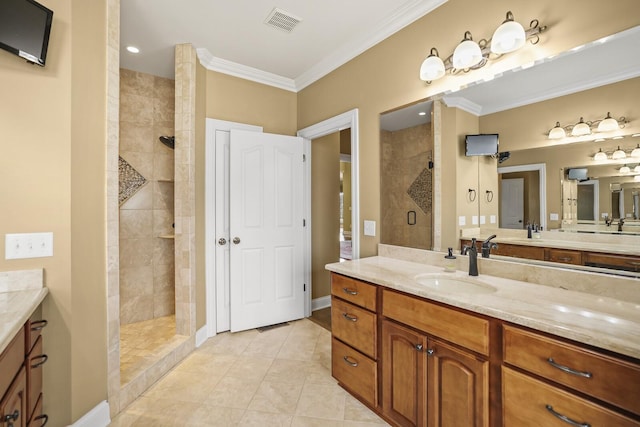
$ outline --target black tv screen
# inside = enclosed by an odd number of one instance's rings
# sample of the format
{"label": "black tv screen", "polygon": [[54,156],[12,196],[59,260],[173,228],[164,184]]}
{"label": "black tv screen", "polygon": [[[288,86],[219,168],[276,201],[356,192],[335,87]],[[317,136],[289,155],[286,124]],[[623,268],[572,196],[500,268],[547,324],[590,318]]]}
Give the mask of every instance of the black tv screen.
{"label": "black tv screen", "polygon": [[494,156],[498,154],[498,149],[499,141],[498,134],[478,134],[474,135],[466,135],[465,140],[465,156],[482,156],[487,155]]}
{"label": "black tv screen", "polygon": [[43,66],[45,65],[53,15],[53,11],[32,0],[0,0],[0,47],[25,59],[30,62]]}

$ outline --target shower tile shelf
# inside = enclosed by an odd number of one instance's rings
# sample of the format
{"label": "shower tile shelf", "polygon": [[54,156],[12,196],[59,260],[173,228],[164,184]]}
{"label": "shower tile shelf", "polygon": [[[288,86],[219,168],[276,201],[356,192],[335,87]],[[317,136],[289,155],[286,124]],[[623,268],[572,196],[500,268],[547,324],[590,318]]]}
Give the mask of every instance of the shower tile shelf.
{"label": "shower tile shelf", "polygon": [[171,183],[175,183],[174,179],[157,179],[156,181],[158,182]]}
{"label": "shower tile shelf", "polygon": [[175,236],[173,235],[159,235],[158,238],[167,239],[175,239]]}

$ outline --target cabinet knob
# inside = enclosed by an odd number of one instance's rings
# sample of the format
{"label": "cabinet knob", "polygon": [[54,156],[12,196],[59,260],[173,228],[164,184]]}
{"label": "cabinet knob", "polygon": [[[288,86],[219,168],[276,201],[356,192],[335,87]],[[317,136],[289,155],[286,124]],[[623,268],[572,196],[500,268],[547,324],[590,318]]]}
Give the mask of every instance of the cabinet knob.
{"label": "cabinet knob", "polygon": [[426,353],[427,353],[428,356],[432,356],[434,354],[435,350],[433,349],[427,349]]}
{"label": "cabinet knob", "polygon": [[2,422],[6,422],[10,423],[14,421],[17,421],[20,415],[19,409],[18,411],[17,409],[11,414],[5,415],[2,420],[4,421]]}
{"label": "cabinet knob", "polygon": [[423,345],[421,344],[417,344],[416,346],[415,344],[415,349],[419,352],[421,352],[423,349]]}

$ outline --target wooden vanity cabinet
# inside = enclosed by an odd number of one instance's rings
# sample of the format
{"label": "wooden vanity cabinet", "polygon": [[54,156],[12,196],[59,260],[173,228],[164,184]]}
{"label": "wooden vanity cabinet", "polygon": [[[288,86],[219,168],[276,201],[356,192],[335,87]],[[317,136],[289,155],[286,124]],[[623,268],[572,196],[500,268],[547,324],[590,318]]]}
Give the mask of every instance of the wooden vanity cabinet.
{"label": "wooden vanity cabinet", "polygon": [[48,417],[42,413],[42,365],[46,362],[47,357],[42,350],[43,339],[39,332],[46,326],[46,321],[36,320],[41,314],[37,310],[21,329],[0,356],[0,427],[39,427],[46,424]]}
{"label": "wooden vanity cabinet", "polygon": [[578,425],[605,426],[640,426],[640,422],[626,416],[625,411],[640,417],[640,365],[596,350],[514,326],[503,325],[503,352],[504,364],[502,369],[504,426],[564,425],[561,416],[571,420]]}
{"label": "wooden vanity cabinet", "polygon": [[545,248],[544,251],[545,256],[544,259],[546,261],[569,264],[578,265],[583,265],[582,256],[582,251],[570,250],[565,249]]}
{"label": "wooden vanity cabinet", "polygon": [[378,406],[377,321],[377,286],[336,274],[331,274],[332,288],[332,375],[349,391],[374,408]]}
{"label": "wooden vanity cabinet", "polygon": [[[496,255],[527,259],[539,260],[541,261],[545,260],[545,251],[543,247],[534,246],[518,245],[502,243],[499,243],[497,248],[491,250],[491,255]],[[468,246],[471,244],[471,240],[467,239],[461,239],[461,251],[464,246]],[[481,246],[482,242],[478,241],[476,243],[478,254],[481,254]]]}

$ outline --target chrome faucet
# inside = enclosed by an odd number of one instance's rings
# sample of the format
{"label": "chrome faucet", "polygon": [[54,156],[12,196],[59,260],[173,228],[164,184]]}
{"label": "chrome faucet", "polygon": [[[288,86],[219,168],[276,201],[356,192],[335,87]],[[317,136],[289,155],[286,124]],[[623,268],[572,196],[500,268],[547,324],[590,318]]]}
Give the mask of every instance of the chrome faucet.
{"label": "chrome faucet", "polygon": [[470,246],[464,245],[460,254],[469,256],[469,276],[478,276],[477,259],[477,255],[478,253],[476,243],[476,238],[472,238]]}
{"label": "chrome faucet", "polygon": [[492,239],[496,237],[496,235],[494,234],[482,242],[481,249],[481,253],[483,258],[489,258],[491,249],[495,249],[498,247],[497,243],[491,242]]}
{"label": "chrome faucet", "polygon": [[624,218],[620,218],[618,224],[618,232],[622,232],[623,230],[622,231],[622,227],[624,224]]}

